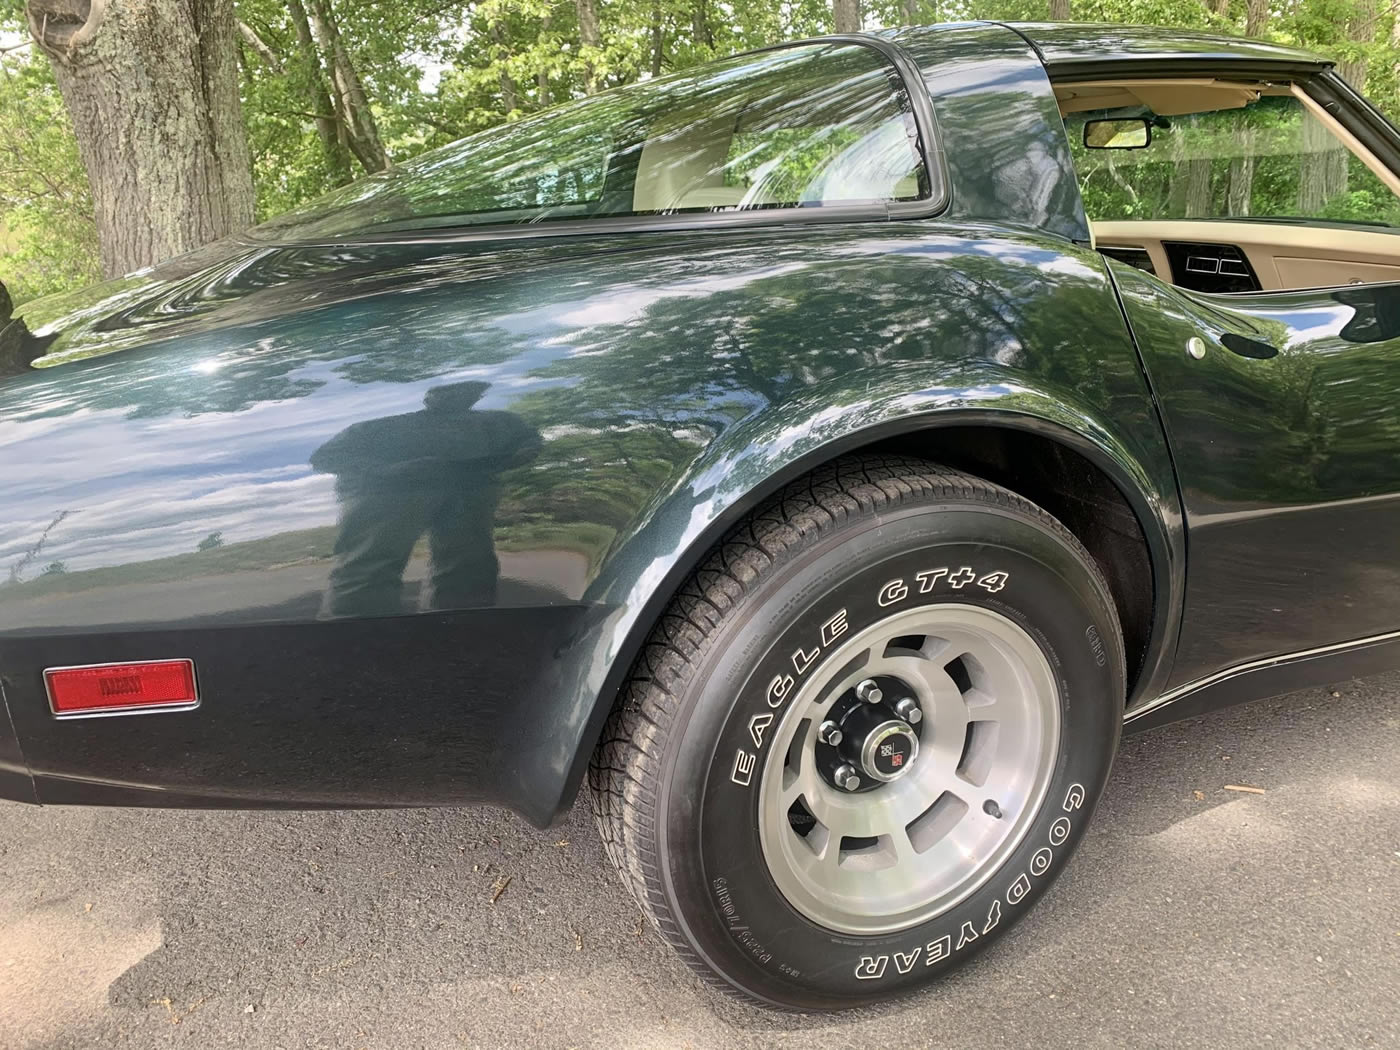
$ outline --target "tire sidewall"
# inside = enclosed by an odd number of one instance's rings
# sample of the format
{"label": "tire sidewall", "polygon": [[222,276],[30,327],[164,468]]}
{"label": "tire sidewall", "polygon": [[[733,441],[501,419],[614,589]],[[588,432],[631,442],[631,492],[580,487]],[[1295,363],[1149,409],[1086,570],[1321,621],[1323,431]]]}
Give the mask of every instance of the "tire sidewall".
{"label": "tire sidewall", "polygon": [[[686,693],[664,762],[661,833],[666,895],[687,939],[710,966],[747,993],[787,1007],[820,1008],[891,997],[925,983],[987,947],[1026,912],[1060,871],[1082,834],[1107,777],[1119,732],[1124,691],[1121,644],[1110,598],[1075,546],[1022,511],[944,504],[910,507],[849,523],[787,555],[741,602],[730,622],[712,638]],[[787,904],[768,872],[758,835],[758,797],[768,745],[800,684],[822,674],[841,642],[891,614],[949,601],[980,606],[1007,617],[1027,631],[1045,653],[1059,691],[1060,733],[1053,771],[1040,811],[995,872],[949,911],[897,933],[856,937],[818,926]]]}

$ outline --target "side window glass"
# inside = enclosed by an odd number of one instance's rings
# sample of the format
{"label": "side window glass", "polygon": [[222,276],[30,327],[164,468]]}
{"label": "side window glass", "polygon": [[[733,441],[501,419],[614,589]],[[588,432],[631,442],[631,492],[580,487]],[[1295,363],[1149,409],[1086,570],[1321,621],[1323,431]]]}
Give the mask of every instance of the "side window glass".
{"label": "side window glass", "polygon": [[878,50],[861,44],[826,43],[785,47],[732,58],[577,100],[411,159],[385,173],[352,184],[260,227],[254,236],[278,240],[322,239],[392,230],[556,222],[643,215],[888,202],[931,198],[935,175],[925,170],[909,93],[896,71]]}
{"label": "side window glass", "polygon": [[[1400,226],[1400,201],[1347,147],[1292,94],[1270,94],[1241,107],[1160,116],[1143,106],[1067,114],[1065,120],[1087,214],[1093,221],[1258,218],[1288,218],[1347,221]],[[1085,126],[1088,121],[1142,117],[1151,120],[1150,144],[1141,149],[1093,149],[1085,146]]]}
{"label": "side window glass", "polygon": [[895,73],[875,50],[854,44],[835,47],[774,52],[770,67],[687,111],[662,113],[648,129],[638,162],[633,210],[637,213],[786,207],[916,200],[930,195],[908,96]]}

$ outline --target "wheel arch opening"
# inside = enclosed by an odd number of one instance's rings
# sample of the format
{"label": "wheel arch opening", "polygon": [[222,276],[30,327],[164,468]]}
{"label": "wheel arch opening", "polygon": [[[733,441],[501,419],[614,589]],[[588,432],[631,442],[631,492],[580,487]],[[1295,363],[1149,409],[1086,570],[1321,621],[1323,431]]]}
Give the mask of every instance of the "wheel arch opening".
{"label": "wheel arch opening", "polygon": [[1121,489],[1105,471],[1081,453],[1045,435],[1011,427],[982,424],[926,427],[849,451],[897,452],[958,469],[1003,486],[1037,504],[1061,521],[1082,543],[1107,578],[1123,632],[1128,676],[1128,697],[1132,695],[1145,666],[1152,634],[1156,586],[1150,547],[1141,521]]}
{"label": "wheel arch opening", "polygon": [[1107,471],[1062,440],[1010,424],[940,421],[899,432],[870,435],[870,440],[844,442],[775,475],[712,524],[705,537],[692,545],[673,567],[673,575],[655,590],[652,606],[638,616],[609,671],[607,682],[597,695],[592,723],[585,729],[561,798],[571,800],[581,783],[589,757],[601,737],[606,716],[618,700],[623,682],[657,617],[685,578],[745,513],[780,491],[783,485],[840,456],[867,453],[896,453],[959,469],[1010,489],[1054,515],[1077,537],[1097,563],[1108,582],[1123,633],[1127,670],[1127,698],[1132,698],[1148,666],[1158,594],[1163,585],[1142,520],[1129,499]]}

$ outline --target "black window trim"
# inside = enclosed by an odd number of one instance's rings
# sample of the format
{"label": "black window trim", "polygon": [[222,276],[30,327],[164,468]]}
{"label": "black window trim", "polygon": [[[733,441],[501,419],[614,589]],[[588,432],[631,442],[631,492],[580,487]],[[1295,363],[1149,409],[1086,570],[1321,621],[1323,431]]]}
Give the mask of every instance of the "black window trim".
{"label": "black window trim", "polygon": [[256,248],[352,247],[358,245],[456,243],[626,233],[706,230],[864,222],[885,222],[929,218],[944,212],[949,202],[949,185],[932,102],[919,67],[900,45],[879,37],[861,33],[829,35],[771,45],[730,56],[737,58],[797,47],[828,44],[850,44],[873,49],[894,69],[906,91],[918,135],[918,149],[930,187],[930,198],[913,201],[889,201],[867,204],[825,205],[577,219],[535,224],[497,224],[373,232],[300,240],[264,240],[248,236],[237,237],[238,242]]}

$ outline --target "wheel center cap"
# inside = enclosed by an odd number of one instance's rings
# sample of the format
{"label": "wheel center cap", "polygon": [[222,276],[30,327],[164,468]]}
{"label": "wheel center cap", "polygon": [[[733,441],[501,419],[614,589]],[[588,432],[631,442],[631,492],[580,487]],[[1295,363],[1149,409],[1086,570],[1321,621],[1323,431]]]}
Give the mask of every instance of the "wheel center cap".
{"label": "wheel center cap", "polygon": [[903,721],[891,719],[876,726],[868,733],[860,749],[860,764],[863,772],[875,780],[891,782],[908,772],[918,754],[919,741],[913,730]]}

